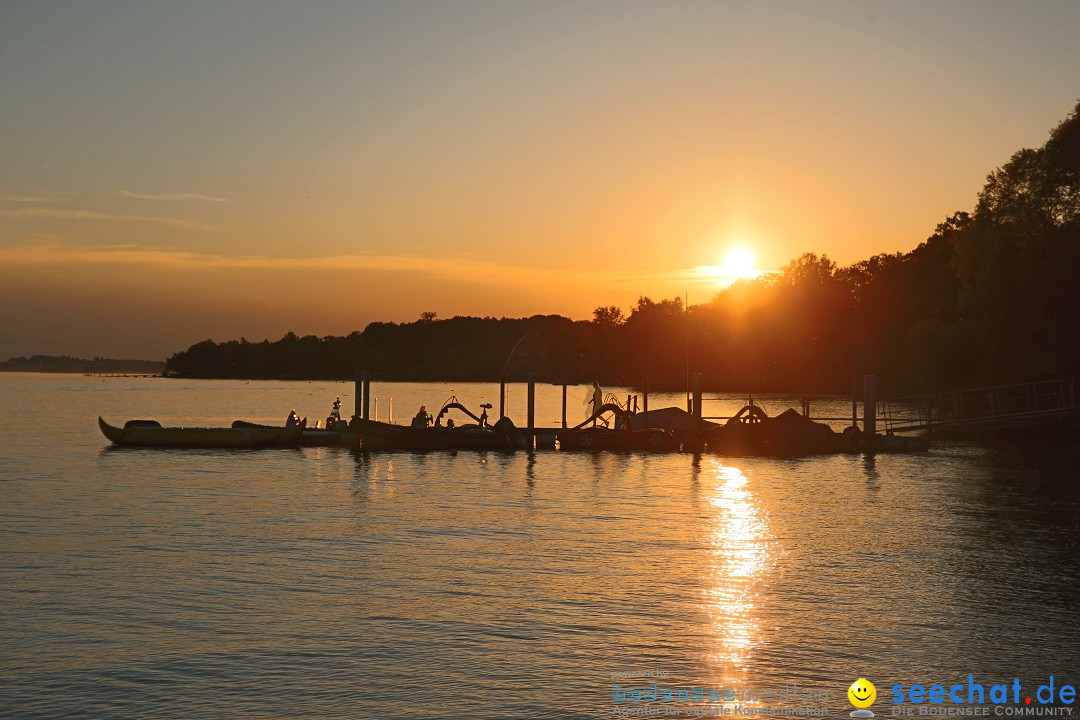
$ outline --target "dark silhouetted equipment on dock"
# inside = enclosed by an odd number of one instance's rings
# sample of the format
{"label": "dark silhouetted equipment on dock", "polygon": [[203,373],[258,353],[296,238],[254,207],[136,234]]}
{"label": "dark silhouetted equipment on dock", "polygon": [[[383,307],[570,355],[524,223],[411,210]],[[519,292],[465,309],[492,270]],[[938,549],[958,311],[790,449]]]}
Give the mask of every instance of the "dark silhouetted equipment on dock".
{"label": "dark silhouetted equipment on dock", "polygon": [[[853,406],[852,426],[838,434],[827,424],[809,419],[810,399],[804,399],[801,414],[793,409],[771,418],[752,396],[738,413],[719,424],[704,416],[701,374],[692,374],[687,411],[673,407],[649,410],[646,378],[640,413],[636,396],[629,396],[625,405],[613,396],[584,421],[571,428],[566,428],[566,383],[560,383],[563,387],[562,429],[535,426],[535,376],[527,374],[527,427],[517,428],[505,415],[488,428],[487,411],[493,406],[485,404],[481,415],[474,414],[454,397],[443,404],[432,427],[428,427],[429,418],[407,427],[369,419],[370,373],[357,372],[357,414],[342,431],[343,445],[356,445],[365,450],[396,450],[417,451],[442,449],[509,450],[555,450],[670,452],[680,450],[739,456],[794,456],[841,452],[918,451],[929,448],[925,437],[882,437],[873,432],[876,422],[875,377],[866,375],[863,427],[871,431],[858,429],[857,402]],[[450,410],[460,411],[477,423],[466,426],[442,425],[442,419]],[[613,426],[595,426],[595,421],[606,415],[614,416]],[[505,408],[505,383],[500,383],[500,408]]]}
{"label": "dark silhouetted equipment on dock", "polygon": [[[573,428],[557,431],[556,436],[561,450],[633,450],[657,452],[674,451],[680,449],[680,444],[673,431],[666,429],[635,427],[632,421],[635,414],[615,403],[606,403],[591,414],[589,418]],[[596,420],[608,413],[615,415],[615,428],[589,425]]]}
{"label": "dark silhouetted equipment on dock", "polygon": [[[330,445],[377,451],[476,450],[480,451],[555,450],[666,452],[676,451],[711,452],[729,456],[801,456],[841,452],[917,452],[929,449],[931,432],[943,436],[1046,436],[1048,428],[1075,430],[1080,412],[1075,380],[1044,381],[878,401],[876,376],[866,374],[861,382],[862,424],[858,415],[860,382],[853,381],[851,422],[839,433],[826,422],[848,422],[848,418],[810,418],[810,399],[804,396],[800,412],[790,408],[773,417],[751,396],[733,417],[705,416],[700,372],[691,375],[687,396],[687,410],[675,407],[649,409],[648,378],[643,384],[643,398],[630,394],[625,402],[611,394],[607,401],[576,426],[567,428],[566,389],[571,383],[562,384],[562,428],[537,427],[535,411],[535,375],[527,373],[527,425],[521,429],[503,414],[492,424],[487,415],[493,403],[483,403],[477,415],[454,396],[445,401],[434,418],[423,405],[408,426],[392,423],[392,403],[387,423],[371,418],[370,371],[356,372],[355,414],[348,421],[341,418],[339,397],[323,427],[309,428],[293,414],[283,428],[236,420],[230,428],[164,428],[155,421],[130,421],[121,429],[98,419],[102,433],[115,444],[149,447],[243,447],[310,445]],[[505,383],[500,383],[500,409],[505,409]],[[454,412],[464,416],[466,422],[455,422]],[[885,434],[875,432],[881,419]]]}

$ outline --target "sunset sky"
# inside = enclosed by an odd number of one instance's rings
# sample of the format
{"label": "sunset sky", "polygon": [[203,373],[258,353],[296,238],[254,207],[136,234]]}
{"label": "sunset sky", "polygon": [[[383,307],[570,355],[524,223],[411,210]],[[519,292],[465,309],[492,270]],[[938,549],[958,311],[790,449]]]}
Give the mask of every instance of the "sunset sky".
{"label": "sunset sky", "polygon": [[639,294],[707,301],[724,280],[699,273],[698,266],[721,266],[733,245],[751,249],[757,269],[775,269],[805,251],[824,253],[844,265],[879,253],[911,250],[953,211],[971,208],[987,174],[1020,148],[1038,146],[1080,98],[1080,2],[769,2],[62,2],[0,3],[0,358],[41,353],[161,359],[200,340],[350,333],[374,320],[413,320],[422,312],[504,316],[558,313],[586,319],[597,305],[632,306]]}

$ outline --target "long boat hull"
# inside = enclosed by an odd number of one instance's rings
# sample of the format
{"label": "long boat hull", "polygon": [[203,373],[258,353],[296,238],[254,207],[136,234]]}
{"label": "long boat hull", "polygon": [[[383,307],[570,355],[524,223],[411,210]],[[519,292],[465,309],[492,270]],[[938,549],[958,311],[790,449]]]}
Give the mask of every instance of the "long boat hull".
{"label": "long boat hull", "polygon": [[[336,426],[325,428],[304,428],[299,437],[298,444],[302,446],[327,447],[357,447],[359,442],[358,434],[350,428],[345,421],[337,421]],[[275,429],[277,427],[241,420],[237,420],[232,423],[232,428]]]}
{"label": "long boat hull", "polygon": [[352,422],[349,427],[359,435],[361,446],[364,450],[383,451],[475,450],[509,451],[513,448],[510,439],[507,435],[489,429],[453,429],[440,427],[420,428],[401,426],[375,421],[356,418]]}
{"label": "long boat hull", "polygon": [[303,429],[303,423],[289,427],[259,428],[169,428],[140,424],[121,428],[110,425],[99,417],[99,427],[106,438],[116,445],[146,447],[221,448],[249,448],[275,446],[295,446]]}

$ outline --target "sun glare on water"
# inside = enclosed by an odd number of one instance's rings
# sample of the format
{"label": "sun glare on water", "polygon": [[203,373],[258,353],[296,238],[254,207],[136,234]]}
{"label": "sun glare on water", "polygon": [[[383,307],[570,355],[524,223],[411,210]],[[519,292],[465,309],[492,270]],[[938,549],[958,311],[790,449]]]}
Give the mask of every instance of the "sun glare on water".
{"label": "sun glare on water", "polygon": [[762,273],[755,268],[756,261],[752,250],[744,245],[734,245],[729,248],[725,254],[721,265],[713,265],[699,266],[698,270],[701,275],[717,282],[729,284],[738,280],[755,278]]}

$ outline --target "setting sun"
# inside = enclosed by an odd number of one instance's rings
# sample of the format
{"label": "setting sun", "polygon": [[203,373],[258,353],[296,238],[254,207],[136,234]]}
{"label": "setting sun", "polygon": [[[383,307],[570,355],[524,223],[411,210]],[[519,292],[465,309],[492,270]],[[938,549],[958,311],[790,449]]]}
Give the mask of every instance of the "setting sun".
{"label": "setting sun", "polygon": [[725,254],[721,265],[708,265],[698,266],[697,273],[707,281],[727,285],[739,280],[755,278],[762,273],[755,267],[756,261],[752,250],[744,244],[730,246]]}
{"label": "setting sun", "polygon": [[744,245],[735,245],[728,250],[724,258],[724,264],[720,267],[725,277],[733,279],[740,279],[751,278],[759,274],[755,269],[755,259],[752,251]]}

